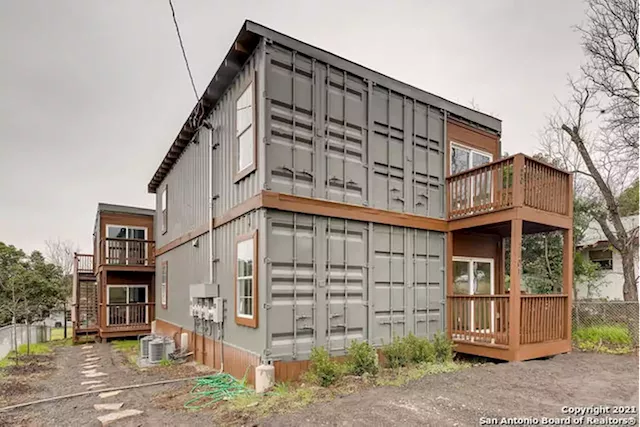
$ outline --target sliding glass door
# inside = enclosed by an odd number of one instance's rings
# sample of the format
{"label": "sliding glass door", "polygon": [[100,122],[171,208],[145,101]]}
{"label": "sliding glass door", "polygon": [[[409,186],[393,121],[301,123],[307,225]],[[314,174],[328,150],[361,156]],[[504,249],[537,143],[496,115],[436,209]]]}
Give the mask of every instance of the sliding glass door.
{"label": "sliding glass door", "polygon": [[145,265],[147,261],[146,245],[147,229],[142,227],[107,225],[106,229],[108,238],[106,246],[107,256],[107,264]]}
{"label": "sliding glass door", "polygon": [[[454,295],[474,295],[478,296],[487,295],[494,295],[495,290],[494,279],[494,261],[491,259],[460,257],[454,257],[453,264]],[[478,307],[487,307],[486,304],[477,303],[472,300],[469,307],[470,315],[467,320],[466,330],[481,332],[494,332],[495,305],[492,300],[489,306],[489,310],[483,309],[478,309]]]}
{"label": "sliding glass door", "polygon": [[107,325],[120,325],[143,324],[148,323],[148,309],[147,305],[148,299],[148,289],[147,285],[107,285]]}

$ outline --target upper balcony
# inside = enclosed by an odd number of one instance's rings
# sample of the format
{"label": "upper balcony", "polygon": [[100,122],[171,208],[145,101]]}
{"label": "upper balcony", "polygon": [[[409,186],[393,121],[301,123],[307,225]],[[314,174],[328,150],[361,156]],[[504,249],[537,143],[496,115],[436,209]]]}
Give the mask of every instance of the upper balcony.
{"label": "upper balcony", "polygon": [[553,227],[566,228],[571,227],[573,192],[571,174],[548,164],[522,154],[517,154],[447,177],[447,196],[448,216],[453,230],[503,221],[514,216]]}
{"label": "upper balcony", "polygon": [[132,239],[120,238],[101,238],[98,254],[98,267],[106,267],[111,270],[153,270],[155,263],[155,242],[151,240]]}

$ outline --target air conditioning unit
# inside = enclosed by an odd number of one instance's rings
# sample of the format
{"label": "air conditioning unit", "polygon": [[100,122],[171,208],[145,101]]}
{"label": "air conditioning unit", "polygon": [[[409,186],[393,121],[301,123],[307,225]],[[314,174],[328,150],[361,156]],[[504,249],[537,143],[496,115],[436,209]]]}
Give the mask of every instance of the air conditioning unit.
{"label": "air conditioning unit", "polygon": [[140,339],[140,357],[143,359],[147,359],[149,356],[149,342],[156,338],[155,337],[154,335],[150,335],[144,337]]}
{"label": "air conditioning unit", "polygon": [[173,339],[169,337],[165,337],[164,353],[164,357],[165,359],[169,359],[169,355],[175,352],[175,343]]}
{"label": "air conditioning unit", "polygon": [[162,338],[155,338],[149,342],[149,351],[148,358],[150,363],[158,363],[164,359],[165,351],[165,340]]}

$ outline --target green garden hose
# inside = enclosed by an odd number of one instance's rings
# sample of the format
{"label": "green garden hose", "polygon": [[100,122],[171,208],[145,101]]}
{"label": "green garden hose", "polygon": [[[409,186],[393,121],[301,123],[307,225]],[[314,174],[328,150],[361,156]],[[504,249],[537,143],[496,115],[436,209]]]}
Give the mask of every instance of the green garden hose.
{"label": "green garden hose", "polygon": [[[207,407],[223,400],[231,400],[241,395],[251,394],[255,391],[245,386],[245,381],[239,381],[234,377],[226,373],[220,373],[215,375],[197,379],[196,383],[189,393],[195,396],[184,404],[184,408],[196,410]],[[195,404],[203,401],[206,403],[199,404]]]}

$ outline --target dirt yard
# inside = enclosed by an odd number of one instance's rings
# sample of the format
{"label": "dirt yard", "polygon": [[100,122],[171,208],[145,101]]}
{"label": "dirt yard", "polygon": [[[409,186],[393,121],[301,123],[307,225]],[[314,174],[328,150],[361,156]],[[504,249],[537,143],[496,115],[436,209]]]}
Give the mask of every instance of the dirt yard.
{"label": "dirt yard", "polygon": [[[429,376],[401,387],[384,387],[371,389],[328,402],[314,404],[298,412],[257,421],[256,425],[275,426],[360,425],[372,426],[401,425],[465,426],[478,425],[481,417],[566,417],[560,410],[564,406],[638,405],[638,357],[582,353],[574,353],[549,359],[518,363],[488,364],[452,373]],[[172,409],[157,397],[170,395],[181,396],[190,386],[183,383],[122,391],[118,396],[102,399],[96,394],[0,413],[0,425],[51,426],[101,425],[97,418],[104,413],[93,409],[96,403],[124,403],[122,409],[138,409],[144,413],[111,424],[118,426],[158,426],[219,425],[221,420],[217,420],[211,411],[194,412]],[[59,368],[45,379],[30,384],[33,388],[4,398],[3,407],[10,401],[23,401],[86,390],[87,386],[80,383],[85,380],[78,369],[88,351],[77,346],[56,348],[55,360]],[[108,374],[102,378],[110,387],[153,381],[164,378],[203,374],[188,366],[160,368],[142,372],[132,366],[108,344],[94,344],[92,352],[98,359],[99,371]]]}

